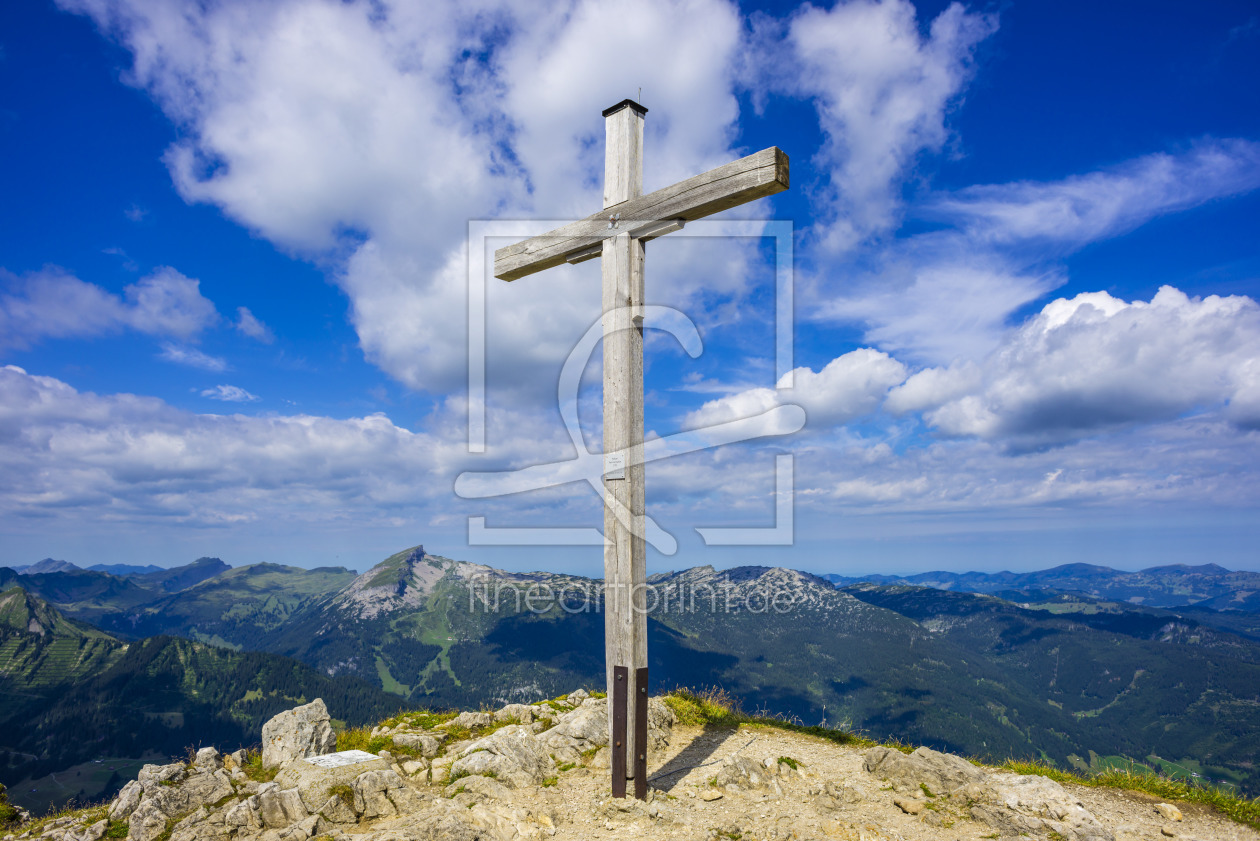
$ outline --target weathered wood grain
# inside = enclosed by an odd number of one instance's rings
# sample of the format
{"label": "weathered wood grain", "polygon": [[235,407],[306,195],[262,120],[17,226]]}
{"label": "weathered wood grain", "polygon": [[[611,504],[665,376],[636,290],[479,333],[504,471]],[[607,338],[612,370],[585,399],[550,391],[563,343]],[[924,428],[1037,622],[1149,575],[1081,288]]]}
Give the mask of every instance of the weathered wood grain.
{"label": "weathered wood grain", "polygon": [[[634,319],[641,312],[644,290],[644,243],[625,229],[613,230],[617,235],[602,240],[603,375],[603,451],[625,453],[624,479],[604,479],[605,643],[609,699],[614,699],[614,668],[628,669],[629,676],[647,665],[646,615],[642,608],[646,585],[643,439],[644,431],[643,344],[641,324]],[[613,206],[623,206],[641,194],[643,115],[627,107],[606,117],[607,131],[605,201]],[[634,694],[623,685],[620,701],[624,708],[614,712],[609,724],[619,715],[625,732],[610,732],[610,742],[624,738],[626,758],[637,756]],[[625,775],[633,774],[633,762],[623,762],[621,769],[612,769],[624,790]]]}
{"label": "weathered wood grain", "polygon": [[604,208],[641,196],[642,191],[642,153],[644,114],[631,107],[625,107],[606,117],[606,143],[604,197]]}
{"label": "weathered wood grain", "polygon": [[[632,196],[611,203],[602,211],[544,234],[495,250],[494,277],[510,281],[565,263],[570,256],[627,230],[632,234],[668,220],[693,221],[748,202],[786,190],[789,185],[789,159],[780,148],[770,148],[645,195]],[[609,217],[616,212],[621,215],[616,227],[609,227]]]}

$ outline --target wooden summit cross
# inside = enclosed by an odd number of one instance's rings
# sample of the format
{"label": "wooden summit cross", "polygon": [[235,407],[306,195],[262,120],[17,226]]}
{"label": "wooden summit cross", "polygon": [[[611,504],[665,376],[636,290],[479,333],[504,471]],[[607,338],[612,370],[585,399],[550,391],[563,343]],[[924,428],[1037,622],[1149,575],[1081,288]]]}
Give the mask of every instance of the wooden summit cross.
{"label": "wooden summit cross", "polygon": [[644,246],[647,241],[680,228],[686,223],[789,188],[789,164],[787,155],[775,146],[654,192],[642,196],[642,145],[645,108],[629,98],[604,111],[606,138],[604,209],[587,218],[494,252],[494,276],[509,282],[560,264],[602,257],[603,364],[604,533],[606,685],[610,704],[610,741],[613,796],[625,797],[627,777],[635,780],[635,797],[646,799],[648,669],[645,598],[643,354]]}

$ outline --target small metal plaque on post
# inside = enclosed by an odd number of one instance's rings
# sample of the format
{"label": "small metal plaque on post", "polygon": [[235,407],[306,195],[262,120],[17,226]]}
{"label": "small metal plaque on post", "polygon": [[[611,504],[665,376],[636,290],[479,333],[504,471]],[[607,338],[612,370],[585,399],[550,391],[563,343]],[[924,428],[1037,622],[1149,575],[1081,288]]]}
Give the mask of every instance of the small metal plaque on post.
{"label": "small metal plaque on post", "polygon": [[625,480],[625,457],[624,453],[618,452],[606,453],[604,457],[604,480]]}

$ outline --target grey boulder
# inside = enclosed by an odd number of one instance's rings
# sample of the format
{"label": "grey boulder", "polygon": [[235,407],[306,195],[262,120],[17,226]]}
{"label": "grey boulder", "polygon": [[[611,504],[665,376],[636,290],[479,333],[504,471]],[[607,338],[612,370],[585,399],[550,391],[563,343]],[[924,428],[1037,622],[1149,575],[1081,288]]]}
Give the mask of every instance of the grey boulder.
{"label": "grey boulder", "polygon": [[960,757],[921,747],[909,755],[878,745],[866,753],[864,763],[865,770],[893,784],[897,790],[920,792],[925,786],[931,796],[952,794],[968,785],[981,781],[985,775],[981,769]]}
{"label": "grey boulder", "polygon": [[331,726],[330,717],[322,699],[316,699],[310,703],[282,712],[265,723],[262,729],[262,763],[265,768],[278,767],[288,760],[321,755],[335,751],[336,745],[336,735]]}
{"label": "grey boulder", "polygon": [[545,744],[526,727],[519,725],[510,725],[465,747],[451,767],[451,775],[492,775],[504,785],[515,788],[537,785],[558,772]]}
{"label": "grey boulder", "polygon": [[1042,776],[994,775],[982,782],[968,786],[962,793],[976,803],[970,808],[973,817],[1006,834],[1027,835],[1055,834],[1068,841],[1114,841],[1114,836],[1078,800],[1070,795],[1059,783]]}

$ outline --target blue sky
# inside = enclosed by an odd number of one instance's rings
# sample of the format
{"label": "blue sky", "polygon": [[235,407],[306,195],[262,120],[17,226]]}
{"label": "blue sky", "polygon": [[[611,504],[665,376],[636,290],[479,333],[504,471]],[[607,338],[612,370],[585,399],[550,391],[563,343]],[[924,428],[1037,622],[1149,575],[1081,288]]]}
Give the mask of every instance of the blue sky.
{"label": "blue sky", "polygon": [[[599,208],[603,153],[601,109],[641,90],[647,114],[644,188],[651,190],[773,144],[792,156],[792,190],[724,218],[790,221],[795,232],[794,387],[776,380],[774,256],[765,239],[671,236],[648,246],[648,301],[685,312],[704,341],[695,360],[660,332],[647,342],[647,429],[661,437],[799,404],[809,418],[803,430],[655,462],[648,469],[649,511],[678,544],[677,554],[650,553],[650,570],[755,562],[842,573],[1039,567],[1080,560],[1126,568],[1182,562],[1260,569],[1260,82],[1260,15],[1252,4],[842,2],[830,7],[709,1],[617,4],[233,2],[181,4],[151,0],[19,0],[0,9],[0,496],[0,561],[183,563],[198,557],[364,568],[405,545],[504,567],[599,572],[598,547],[469,545],[469,516],[494,527],[594,527],[600,501],[581,483],[482,501],[455,494],[456,476],[574,458],[555,398],[560,366],[599,313],[596,261],[487,288],[487,452],[468,453],[467,240],[470,220],[578,219]],[[793,545],[706,547],[695,527],[770,527],[775,520],[774,455],[795,456]],[[599,450],[598,353],[583,376],[579,407],[586,443]]]}

